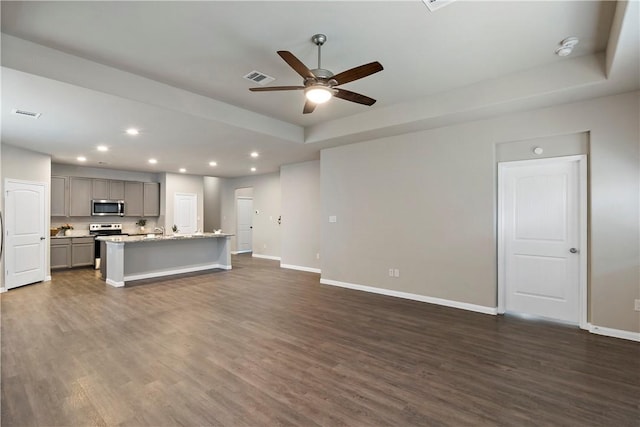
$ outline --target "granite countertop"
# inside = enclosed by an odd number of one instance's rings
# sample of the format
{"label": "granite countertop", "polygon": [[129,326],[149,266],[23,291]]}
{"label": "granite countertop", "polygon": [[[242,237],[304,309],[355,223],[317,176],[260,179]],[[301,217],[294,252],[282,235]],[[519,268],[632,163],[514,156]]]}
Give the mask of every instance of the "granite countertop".
{"label": "granite countertop", "polygon": [[77,235],[72,235],[68,236],[62,235],[50,236],[51,239],[77,238],[90,237],[94,237],[93,235],[87,234],[79,234]]}
{"label": "granite countertop", "polygon": [[149,242],[155,242],[169,240],[186,240],[191,239],[214,238],[220,238],[233,236],[232,234],[220,233],[194,233],[194,234],[158,236],[150,237],[148,235],[110,236],[100,236],[95,239],[101,241],[117,243],[126,243]]}

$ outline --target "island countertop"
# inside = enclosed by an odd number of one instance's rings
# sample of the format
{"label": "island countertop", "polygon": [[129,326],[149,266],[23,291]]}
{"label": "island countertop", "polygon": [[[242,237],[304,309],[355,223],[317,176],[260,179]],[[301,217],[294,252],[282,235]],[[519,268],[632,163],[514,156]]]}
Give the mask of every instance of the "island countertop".
{"label": "island countertop", "polygon": [[233,236],[233,234],[219,233],[195,233],[191,234],[178,234],[162,236],[160,235],[140,235],[130,236],[126,235],[118,236],[100,236],[96,238],[96,240],[114,243],[128,243],[151,242],[191,239],[214,238],[224,238]]}

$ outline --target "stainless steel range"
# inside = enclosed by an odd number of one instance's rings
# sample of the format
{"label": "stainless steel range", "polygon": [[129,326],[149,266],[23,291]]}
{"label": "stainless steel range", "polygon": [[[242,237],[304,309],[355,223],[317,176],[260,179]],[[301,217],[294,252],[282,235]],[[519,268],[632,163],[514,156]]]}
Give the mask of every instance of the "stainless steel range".
{"label": "stainless steel range", "polygon": [[[122,231],[122,223],[115,223],[99,224],[89,224],[89,232],[91,235],[98,236],[125,235]],[[101,246],[100,241],[95,240],[95,269],[100,269],[100,250]]]}

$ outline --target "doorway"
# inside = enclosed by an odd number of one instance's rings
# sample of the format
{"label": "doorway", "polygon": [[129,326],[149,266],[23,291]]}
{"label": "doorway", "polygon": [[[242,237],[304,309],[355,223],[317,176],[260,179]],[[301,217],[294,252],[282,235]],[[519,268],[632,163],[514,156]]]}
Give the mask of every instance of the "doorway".
{"label": "doorway", "polygon": [[174,225],[176,225],[178,230],[177,232],[183,234],[189,234],[196,233],[198,220],[197,213],[197,194],[187,193],[174,193]]}
{"label": "doorway", "polygon": [[587,328],[586,310],[587,290],[587,164],[585,155],[572,156],[498,163],[498,312],[525,314],[578,325],[582,328]]}
{"label": "doorway", "polygon": [[253,217],[253,200],[251,197],[243,196],[238,196],[236,200],[237,228],[237,242],[236,253],[245,253],[252,252],[253,225],[252,221]]}
{"label": "doorway", "polygon": [[5,211],[6,215],[5,234],[6,238],[5,279],[5,288],[9,289],[45,280],[46,266],[46,247],[47,243],[46,232],[46,211],[45,196],[47,187],[46,183],[30,182],[8,179],[5,183]]}

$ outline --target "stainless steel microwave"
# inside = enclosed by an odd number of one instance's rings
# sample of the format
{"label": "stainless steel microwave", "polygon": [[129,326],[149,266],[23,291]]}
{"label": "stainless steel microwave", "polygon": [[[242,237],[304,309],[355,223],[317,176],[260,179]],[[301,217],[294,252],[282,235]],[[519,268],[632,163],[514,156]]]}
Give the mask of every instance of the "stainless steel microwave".
{"label": "stainless steel microwave", "polygon": [[92,216],[124,216],[125,212],[125,204],[123,200],[91,200],[91,212]]}

